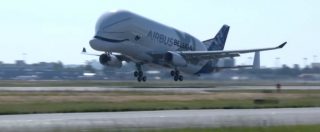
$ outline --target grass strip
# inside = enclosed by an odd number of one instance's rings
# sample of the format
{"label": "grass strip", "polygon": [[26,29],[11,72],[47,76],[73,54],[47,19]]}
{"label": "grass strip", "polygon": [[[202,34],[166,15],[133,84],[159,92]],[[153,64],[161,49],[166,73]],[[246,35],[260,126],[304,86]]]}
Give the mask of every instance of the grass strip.
{"label": "grass strip", "polygon": [[58,113],[81,112],[106,112],[129,111],[134,111],[157,110],[175,110],[198,109],[236,109],[269,108],[282,108],[311,107],[320,107],[320,103],[319,99],[314,99],[311,98],[307,99],[287,99],[280,100],[279,104],[256,104],[251,100],[200,100],[178,101],[173,100],[171,101],[145,100],[118,102],[90,101],[85,101],[79,102],[75,101],[57,102],[43,102],[39,101],[31,102],[0,102],[0,114],[21,114],[44,113]]}

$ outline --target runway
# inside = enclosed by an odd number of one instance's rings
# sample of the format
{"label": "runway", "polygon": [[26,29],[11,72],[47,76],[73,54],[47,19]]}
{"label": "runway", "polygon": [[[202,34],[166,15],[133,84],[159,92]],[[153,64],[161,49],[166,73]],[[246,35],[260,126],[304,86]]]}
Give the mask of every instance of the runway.
{"label": "runway", "polygon": [[[197,88],[153,88],[155,87],[149,88],[147,87],[143,88],[123,87],[0,87],[0,91],[3,92],[14,92],[12,91],[19,92],[64,92],[68,91],[79,92],[98,92],[119,91],[134,91],[161,92],[170,92],[183,93],[187,92],[194,93],[201,93],[210,91],[211,92],[217,91],[244,90],[274,90],[277,88],[274,86],[216,86],[218,87]],[[320,86],[284,86],[280,89],[285,90],[320,90]]]}
{"label": "runway", "polygon": [[102,128],[106,129],[117,128],[162,128],[207,127],[220,127],[243,126],[267,126],[286,125],[309,124],[320,124],[320,108],[284,108],[280,109],[235,109],[225,110],[221,109],[217,110],[178,110],[156,111],[123,112],[112,112],[90,113],[72,113],[50,114],[39,114],[17,115],[4,115],[0,116],[0,131],[13,132],[19,131],[28,132],[35,132],[39,131],[43,132],[75,130],[82,131],[92,128]]}

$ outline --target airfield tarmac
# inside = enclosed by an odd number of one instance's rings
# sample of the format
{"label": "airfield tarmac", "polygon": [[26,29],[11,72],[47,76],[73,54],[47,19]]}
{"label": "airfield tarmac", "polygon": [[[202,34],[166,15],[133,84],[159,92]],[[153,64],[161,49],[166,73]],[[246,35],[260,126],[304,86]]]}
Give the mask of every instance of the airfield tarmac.
{"label": "airfield tarmac", "polygon": [[108,130],[108,129],[127,128],[199,128],[208,127],[213,128],[217,127],[250,126],[267,126],[290,125],[313,124],[320,124],[320,108],[284,108],[280,109],[251,109],[209,110],[177,110],[155,111],[122,112],[111,112],[89,113],[73,113],[51,114],[38,114],[16,115],[4,115],[0,116],[0,130],[8,132],[37,132],[66,131],[76,130],[79,131],[85,131],[91,128],[98,128]]}

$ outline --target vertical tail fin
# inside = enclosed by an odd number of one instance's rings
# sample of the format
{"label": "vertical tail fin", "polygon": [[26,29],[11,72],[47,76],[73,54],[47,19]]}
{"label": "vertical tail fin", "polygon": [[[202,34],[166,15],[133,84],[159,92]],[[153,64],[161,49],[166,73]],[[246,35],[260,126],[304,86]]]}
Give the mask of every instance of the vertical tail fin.
{"label": "vertical tail fin", "polygon": [[211,43],[209,44],[208,51],[221,50],[223,50],[225,45],[226,40],[228,35],[229,29],[230,27],[227,25],[223,25],[219,31],[213,39],[211,39]]}

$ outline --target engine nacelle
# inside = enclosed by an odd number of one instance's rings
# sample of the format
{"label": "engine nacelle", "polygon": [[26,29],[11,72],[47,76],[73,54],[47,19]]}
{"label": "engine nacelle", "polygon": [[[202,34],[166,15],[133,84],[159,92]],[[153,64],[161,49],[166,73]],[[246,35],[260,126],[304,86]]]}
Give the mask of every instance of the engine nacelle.
{"label": "engine nacelle", "polygon": [[122,67],[122,61],[121,61],[114,55],[102,54],[101,56],[100,54],[99,61],[102,65],[107,66],[119,68]]}
{"label": "engine nacelle", "polygon": [[166,53],[164,57],[165,61],[169,63],[174,66],[176,66],[183,67],[187,65],[187,62],[181,55],[174,52],[170,52],[170,51]]}

